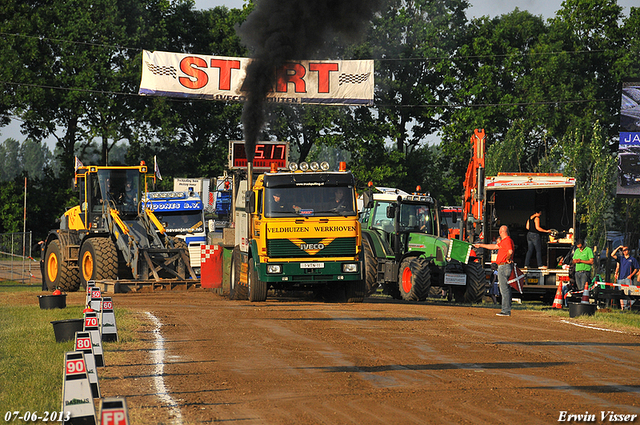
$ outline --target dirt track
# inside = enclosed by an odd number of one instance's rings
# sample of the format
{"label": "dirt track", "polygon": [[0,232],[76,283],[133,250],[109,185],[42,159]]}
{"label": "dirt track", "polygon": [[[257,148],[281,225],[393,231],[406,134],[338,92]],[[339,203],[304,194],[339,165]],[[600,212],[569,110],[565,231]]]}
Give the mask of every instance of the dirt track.
{"label": "dirt track", "polygon": [[247,424],[416,424],[435,423],[504,424],[524,423],[545,424],[558,422],[562,411],[572,414],[596,414],[595,423],[602,423],[600,411],[640,415],[640,384],[638,336],[631,332],[620,333],[578,327],[569,323],[588,323],[549,317],[539,312],[516,310],[511,318],[495,317],[496,309],[392,302],[378,299],[361,304],[333,304],[269,298],[265,303],[231,301],[207,291],[185,292],[178,291],[155,294],[115,294],[113,305],[135,311],[141,323],[142,350],[110,353],[107,345],[100,386],[104,396],[126,395],[133,423],[205,423],[219,421]]}

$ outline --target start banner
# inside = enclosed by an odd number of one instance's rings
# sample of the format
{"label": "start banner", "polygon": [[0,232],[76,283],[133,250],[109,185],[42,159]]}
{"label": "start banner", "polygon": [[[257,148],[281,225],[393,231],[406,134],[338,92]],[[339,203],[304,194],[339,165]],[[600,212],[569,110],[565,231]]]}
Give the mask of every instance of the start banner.
{"label": "start banner", "polygon": [[[243,87],[247,67],[253,59],[161,52],[153,52],[144,50],[142,60],[142,77],[139,91],[139,95],[193,98],[226,101],[246,101],[246,92]],[[374,60],[322,61],[303,60],[286,62],[282,67],[273,70],[275,83],[267,98],[267,102],[306,104],[372,105],[374,90]]]}

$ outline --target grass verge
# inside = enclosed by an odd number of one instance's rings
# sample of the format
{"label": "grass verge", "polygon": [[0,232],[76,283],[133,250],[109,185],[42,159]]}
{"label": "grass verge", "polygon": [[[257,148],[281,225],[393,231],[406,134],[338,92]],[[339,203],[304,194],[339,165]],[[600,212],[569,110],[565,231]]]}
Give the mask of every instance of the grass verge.
{"label": "grass verge", "polygon": [[[65,352],[73,351],[74,341],[57,343],[55,337],[51,321],[82,318],[84,306],[84,293],[67,294],[67,309],[40,310],[37,295],[43,295],[39,287],[0,281],[0,411],[3,415],[8,411],[30,412],[61,411],[62,401],[63,365]],[[125,309],[115,309],[118,328],[119,342],[104,344],[105,351],[115,349],[132,341],[134,334],[128,329],[135,329],[136,324]]]}

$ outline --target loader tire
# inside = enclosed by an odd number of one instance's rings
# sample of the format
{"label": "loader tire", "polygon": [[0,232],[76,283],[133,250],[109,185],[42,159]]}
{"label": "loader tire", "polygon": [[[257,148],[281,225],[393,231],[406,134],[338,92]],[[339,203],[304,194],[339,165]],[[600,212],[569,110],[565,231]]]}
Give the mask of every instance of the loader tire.
{"label": "loader tire", "polygon": [[110,238],[101,237],[87,239],[81,246],[79,259],[80,279],[81,283],[86,287],[88,280],[113,280],[117,279],[118,263],[118,257],[115,245]]}
{"label": "loader tire", "polygon": [[59,289],[68,292],[74,292],[78,290],[80,285],[80,281],[77,269],[71,268],[69,263],[62,260],[60,241],[54,238],[47,247],[44,262],[43,279],[46,286],[49,291],[53,291]]}
{"label": "loader tire", "polygon": [[230,271],[229,294],[229,298],[233,300],[246,300],[248,296],[247,287],[240,285],[240,276],[242,259],[241,254],[239,248],[236,247],[232,252],[231,265]]}
{"label": "loader tire", "polygon": [[370,243],[367,239],[363,237],[363,245],[365,276],[365,296],[369,296],[375,293],[378,287],[377,276],[378,260],[373,251],[372,247]]}
{"label": "loader tire", "polygon": [[463,266],[467,277],[467,281],[466,290],[464,296],[464,303],[480,303],[486,291],[487,285],[486,275],[481,263],[477,262],[472,262]]}
{"label": "loader tire", "polygon": [[403,299],[409,301],[418,301],[427,297],[428,289],[424,290],[426,284],[425,280],[428,274],[429,284],[430,287],[430,273],[424,274],[429,271],[429,267],[423,267],[421,263],[425,261],[414,258],[407,258],[402,261],[399,270],[399,275],[398,280],[400,293]]}
{"label": "loader tire", "polygon": [[250,258],[248,265],[248,300],[252,302],[262,302],[266,300],[267,296],[268,286],[267,282],[260,281],[258,272],[254,269],[255,265],[255,262],[253,258]]}

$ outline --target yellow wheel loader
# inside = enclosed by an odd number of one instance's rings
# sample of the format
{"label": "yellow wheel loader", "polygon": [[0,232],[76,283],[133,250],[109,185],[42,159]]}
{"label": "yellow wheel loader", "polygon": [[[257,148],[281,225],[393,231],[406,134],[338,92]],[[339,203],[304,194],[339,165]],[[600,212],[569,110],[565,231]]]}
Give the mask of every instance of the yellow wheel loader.
{"label": "yellow wheel loader", "polygon": [[80,203],[64,213],[60,219],[60,228],[50,231],[43,249],[44,254],[41,264],[43,280],[43,289],[53,290],[57,288],[66,291],[76,291],[90,280],[110,282],[124,280],[144,283],[198,280],[190,265],[188,249],[184,241],[167,235],[162,222],[162,213],[142,204],[142,188],[146,186],[147,167],[143,162],[138,166],[81,166],[75,172],[75,185],[79,192]]}

